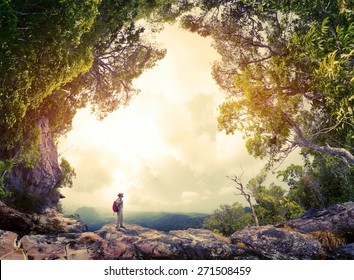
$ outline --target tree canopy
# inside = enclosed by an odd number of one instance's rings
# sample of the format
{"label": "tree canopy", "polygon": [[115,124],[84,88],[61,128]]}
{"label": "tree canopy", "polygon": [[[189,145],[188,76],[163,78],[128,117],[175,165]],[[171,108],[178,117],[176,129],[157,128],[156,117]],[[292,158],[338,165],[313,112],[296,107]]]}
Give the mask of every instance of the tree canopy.
{"label": "tree canopy", "polygon": [[[322,205],[335,201],[353,199],[353,191],[354,149],[354,6],[352,1],[330,1],[318,0],[312,1],[236,0],[214,1],[205,0],[196,2],[199,11],[183,16],[183,27],[204,36],[211,36],[214,40],[214,46],[221,56],[221,60],[213,65],[213,75],[222,90],[226,92],[226,99],[220,107],[219,128],[230,135],[237,130],[243,132],[249,153],[258,158],[268,158],[269,168],[280,162],[296,149],[300,147],[306,163],[301,172],[287,171],[297,176],[297,182],[305,182],[305,189],[316,181],[323,193],[327,193],[328,197]],[[332,178],[330,187],[326,180]],[[307,176],[314,180],[303,180]]]}
{"label": "tree canopy", "polygon": [[[2,159],[11,158],[20,150],[22,155],[33,154],[38,142],[38,133],[35,123],[41,118],[49,118],[53,134],[60,135],[70,129],[72,119],[78,109],[90,105],[100,118],[120,106],[126,105],[132,95],[138,92],[132,85],[133,79],[137,77],[146,69],[152,67],[166,52],[157,48],[153,43],[143,39],[144,27],[135,24],[139,19],[167,6],[171,5],[170,1],[156,1],[66,0],[55,1],[41,0],[12,1],[2,0],[0,6],[0,129],[1,133],[0,150]],[[28,162],[32,161],[29,155]],[[166,12],[172,10],[165,8]]]}
{"label": "tree canopy", "polygon": [[353,149],[354,136],[353,131],[354,116],[353,111],[354,100],[353,93],[354,80],[353,75],[354,36],[353,7],[344,1],[261,1],[253,0],[247,1],[201,1],[202,14],[197,16],[186,15],[183,23],[185,27],[202,35],[214,37],[216,50],[222,55],[222,61],[214,65],[214,77],[218,83],[228,94],[226,101],[220,106],[219,127],[229,133],[239,130],[244,131],[249,152],[258,158],[269,157],[274,161],[282,159],[297,147],[306,148],[311,150],[340,156],[350,164],[354,164]]}
{"label": "tree canopy", "polygon": [[[133,86],[133,80],[142,74],[144,70],[153,67],[158,60],[164,57],[166,51],[158,48],[153,41],[146,39],[144,33],[146,28],[154,27],[147,22],[156,23],[174,19],[186,8],[187,4],[182,1],[160,0],[60,0],[56,1],[42,0],[38,1],[30,0],[18,1],[0,0],[0,168],[0,188],[14,163],[32,167],[39,161],[38,145],[40,140],[39,120],[49,119],[51,132],[56,139],[71,129],[72,121],[78,109],[89,106],[98,118],[102,119],[110,112],[128,104],[130,98],[139,92]],[[61,166],[68,175],[61,184],[71,186],[72,182],[69,177],[75,174],[66,161]],[[144,25],[140,22],[145,19]]]}

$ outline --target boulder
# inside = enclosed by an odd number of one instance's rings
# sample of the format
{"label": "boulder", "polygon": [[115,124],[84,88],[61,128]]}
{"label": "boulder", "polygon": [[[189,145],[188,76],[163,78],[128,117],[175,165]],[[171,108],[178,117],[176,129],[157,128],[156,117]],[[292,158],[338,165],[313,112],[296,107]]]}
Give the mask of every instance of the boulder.
{"label": "boulder", "polygon": [[47,208],[43,213],[39,214],[33,215],[33,219],[35,220],[35,225],[30,233],[34,234],[38,234],[59,233],[79,233],[86,232],[88,229],[87,225],[82,221],[78,219],[71,216],[65,215],[57,210],[52,208],[51,209]]}
{"label": "boulder", "polygon": [[13,208],[9,207],[4,203],[0,200],[0,217],[1,215],[0,224],[0,229],[14,232],[24,234],[29,234],[31,230],[34,226],[34,222],[33,221],[29,215],[21,212]]}
{"label": "boulder", "polygon": [[325,255],[325,251],[320,242],[316,239],[310,236],[291,230],[283,228],[277,228],[273,226],[264,226],[260,227],[251,227],[238,231],[231,235],[231,240],[233,244],[243,245],[243,246],[257,250],[268,255],[272,255],[274,259],[322,259]]}
{"label": "boulder", "polygon": [[4,203],[0,201],[0,229],[14,232],[22,236],[30,234],[38,234],[61,233],[79,233],[86,232],[88,228],[86,224],[82,221],[73,217],[68,216],[63,214],[59,212],[55,209],[48,209],[43,212],[45,213],[37,214],[27,214],[10,207]]}
{"label": "boulder", "polygon": [[318,210],[314,209],[309,210],[305,214],[298,218],[286,222],[287,226],[299,232],[307,234],[319,232],[330,232],[339,238],[344,238],[346,243],[354,242],[354,201],[350,201],[345,203],[333,205],[325,209]]}
{"label": "boulder", "polygon": [[354,243],[350,243],[350,244],[345,245],[334,250],[328,255],[327,259],[338,260],[354,260]]}
{"label": "boulder", "polygon": [[102,251],[108,254],[102,257],[105,259],[237,259],[240,252],[245,250],[239,249],[231,244],[218,240],[217,235],[208,230],[196,229],[191,229],[180,231],[175,231],[165,232],[149,229],[136,225],[128,225],[126,230],[116,231],[114,225],[108,225],[95,232],[105,241],[102,244]]}

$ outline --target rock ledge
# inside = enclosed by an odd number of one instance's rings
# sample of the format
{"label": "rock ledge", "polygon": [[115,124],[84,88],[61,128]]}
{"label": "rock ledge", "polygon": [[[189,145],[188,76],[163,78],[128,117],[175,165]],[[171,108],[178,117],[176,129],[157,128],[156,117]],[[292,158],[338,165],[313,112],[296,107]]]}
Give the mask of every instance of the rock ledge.
{"label": "rock ledge", "polygon": [[236,232],[229,238],[224,237],[204,229],[173,230],[167,233],[130,224],[126,229],[116,230],[114,224],[109,224],[94,232],[85,232],[85,227],[79,222],[65,222],[67,230],[54,234],[31,234],[22,236],[10,231],[0,230],[0,259],[33,259],[37,260],[52,259],[80,260],[153,259],[178,259],[191,260],[195,259],[264,260],[283,259],[287,260],[304,259],[354,259],[354,201],[333,206],[325,210],[309,211],[301,217],[282,224],[257,227],[249,227]]}

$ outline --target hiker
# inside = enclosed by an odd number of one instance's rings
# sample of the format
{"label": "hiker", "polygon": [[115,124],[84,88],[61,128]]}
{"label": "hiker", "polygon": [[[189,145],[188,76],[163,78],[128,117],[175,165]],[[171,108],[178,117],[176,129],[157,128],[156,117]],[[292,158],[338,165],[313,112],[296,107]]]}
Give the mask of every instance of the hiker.
{"label": "hiker", "polygon": [[118,205],[117,218],[116,225],[116,229],[125,228],[123,229],[127,228],[123,225],[123,193],[119,193],[118,195],[118,199],[116,201],[117,207]]}

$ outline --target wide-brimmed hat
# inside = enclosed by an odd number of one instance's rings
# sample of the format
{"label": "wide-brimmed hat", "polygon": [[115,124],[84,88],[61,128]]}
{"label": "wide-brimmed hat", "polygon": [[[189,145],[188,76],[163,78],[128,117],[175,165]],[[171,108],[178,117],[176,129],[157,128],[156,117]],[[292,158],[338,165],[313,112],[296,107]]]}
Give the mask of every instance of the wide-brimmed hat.
{"label": "wide-brimmed hat", "polygon": [[123,193],[118,193],[118,196],[123,196]]}

